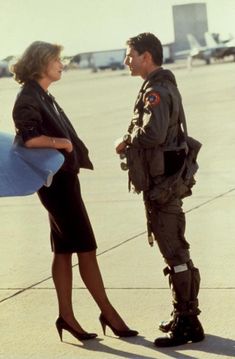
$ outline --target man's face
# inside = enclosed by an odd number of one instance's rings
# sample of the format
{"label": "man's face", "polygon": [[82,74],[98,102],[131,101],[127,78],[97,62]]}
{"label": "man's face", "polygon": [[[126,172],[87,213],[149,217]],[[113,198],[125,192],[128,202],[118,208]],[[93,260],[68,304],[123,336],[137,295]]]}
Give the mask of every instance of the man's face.
{"label": "man's face", "polygon": [[144,78],[146,70],[145,69],[145,58],[144,60],[145,55],[144,53],[140,55],[132,46],[128,46],[126,52],[125,61],[124,59],[124,64],[128,66],[130,70],[132,76],[140,76]]}

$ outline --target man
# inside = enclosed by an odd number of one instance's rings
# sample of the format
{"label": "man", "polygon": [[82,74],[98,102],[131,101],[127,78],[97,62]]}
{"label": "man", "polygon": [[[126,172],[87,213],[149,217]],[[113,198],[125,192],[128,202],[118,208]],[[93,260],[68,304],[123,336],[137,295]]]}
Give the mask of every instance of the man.
{"label": "man", "polygon": [[[153,234],[165,261],[168,265],[164,270],[164,274],[169,276],[169,281],[173,296],[173,309],[171,321],[160,323],[159,329],[168,335],[164,337],[157,338],[154,343],[157,347],[166,347],[201,341],[204,337],[203,329],[198,319],[199,312],[197,295],[198,296],[200,280],[199,270],[195,268],[190,258],[189,245],[184,237],[185,225],[185,217],[182,208],[182,198],[189,194],[183,194],[179,191],[184,184],[182,180],[186,162],[189,158],[188,154],[190,150],[185,121],[181,98],[174,75],[168,70],[162,68],[163,55],[162,46],[157,37],[150,33],[143,33],[131,38],[127,42],[127,48],[125,63],[129,68],[132,76],[141,76],[144,80],[136,101],[134,109],[134,114],[127,132],[117,144],[116,151],[119,155],[132,155],[132,160],[128,162],[130,166],[136,165],[135,172],[129,167],[129,178],[137,192],[143,191],[143,196],[145,204],[148,222],[148,232]],[[142,160],[142,166],[138,167]],[[177,187],[178,182],[182,185]],[[138,173],[142,172],[139,178]]]}

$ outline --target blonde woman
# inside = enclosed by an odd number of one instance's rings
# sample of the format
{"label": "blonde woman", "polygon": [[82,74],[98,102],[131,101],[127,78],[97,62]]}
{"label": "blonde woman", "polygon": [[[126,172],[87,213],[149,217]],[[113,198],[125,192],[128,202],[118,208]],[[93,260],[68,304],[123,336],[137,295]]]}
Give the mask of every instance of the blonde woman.
{"label": "blonde woman", "polygon": [[22,86],[13,109],[13,117],[17,133],[22,139],[26,148],[53,148],[62,152],[65,158],[64,164],[54,177],[51,187],[42,187],[38,192],[38,196],[49,215],[51,244],[54,255],[52,266],[52,274],[58,299],[59,315],[55,325],[62,341],[62,331],[66,330],[79,340],[86,340],[95,338],[98,334],[86,332],[75,318],[72,303],[72,256],[75,252],[78,257],[79,269],[82,280],[101,310],[100,320],[105,335],[106,326],[110,327],[116,336],[123,337],[136,336],[138,332],[129,328],[114,308],[107,297],[96,257],[96,242],[90,222],[81,195],[78,174],[80,168],[93,169],[86,146],[79,138],[68,118],[48,90],[51,83],[60,80],[63,68],[60,58],[62,46],[51,44],[46,42],[36,41],[27,48],[22,56],[12,68],[15,80]]}

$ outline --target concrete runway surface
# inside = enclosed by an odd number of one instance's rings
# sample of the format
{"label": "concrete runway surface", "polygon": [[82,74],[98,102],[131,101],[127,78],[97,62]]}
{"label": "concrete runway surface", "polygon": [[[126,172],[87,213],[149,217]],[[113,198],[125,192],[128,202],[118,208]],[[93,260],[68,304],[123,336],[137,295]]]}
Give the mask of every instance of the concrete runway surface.
{"label": "concrete runway surface", "polygon": [[[0,359],[47,359],[64,358],[68,359],[83,358],[95,359],[132,358],[171,358],[184,359],[203,358],[207,359],[235,357],[235,158],[235,62],[206,66],[196,66],[191,70],[172,66],[182,94],[187,117],[189,134],[204,143],[198,158],[200,169],[196,177],[197,183],[192,196],[184,201],[184,209],[187,214],[187,238],[191,245],[191,255],[195,264],[200,270],[202,279],[199,299],[202,312],[200,317],[206,333],[206,341],[167,349],[156,349],[151,342],[160,334],[157,328],[159,320],[168,319],[171,311],[171,296],[167,281],[162,272],[164,263],[155,244],[152,249],[147,243],[144,211],[141,196],[127,192],[127,174],[120,170],[119,160],[114,151],[114,141],[124,133],[130,120],[134,102],[142,79],[129,77],[128,71],[91,73],[87,71],[72,70],[65,73],[61,81],[51,86],[50,90],[71,120],[79,134],[89,148],[95,171],[82,171],[80,175],[83,194],[98,242],[98,258],[109,297],[129,325],[141,332],[138,337],[124,340],[118,339],[109,330],[104,338],[98,319],[99,310],[81,281],[74,256],[74,291],[73,299],[76,316],[85,329],[98,333],[98,339],[83,344],[67,333],[63,334],[65,343],[60,343],[54,324],[57,314],[57,302],[50,271],[51,261],[47,215],[35,195],[27,197],[0,198],[0,235],[1,239],[0,260]],[[10,78],[0,78],[0,130],[13,133],[14,129],[10,113],[19,86]]]}

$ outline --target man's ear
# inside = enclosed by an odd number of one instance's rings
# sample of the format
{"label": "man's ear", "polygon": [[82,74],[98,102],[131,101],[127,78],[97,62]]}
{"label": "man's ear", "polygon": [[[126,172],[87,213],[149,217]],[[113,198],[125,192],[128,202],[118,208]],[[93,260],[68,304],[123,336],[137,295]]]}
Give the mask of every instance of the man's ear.
{"label": "man's ear", "polygon": [[148,62],[148,64],[152,62],[152,56],[150,52],[146,51],[145,51],[143,55],[145,55],[143,57],[146,62],[147,64]]}

